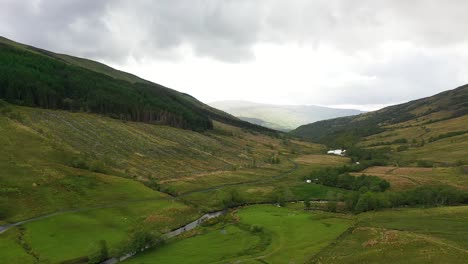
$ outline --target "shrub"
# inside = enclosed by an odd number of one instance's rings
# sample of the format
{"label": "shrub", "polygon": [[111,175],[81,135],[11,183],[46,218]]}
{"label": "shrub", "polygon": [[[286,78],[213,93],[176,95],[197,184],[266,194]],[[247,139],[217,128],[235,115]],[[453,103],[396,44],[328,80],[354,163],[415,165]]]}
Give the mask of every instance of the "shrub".
{"label": "shrub", "polygon": [[123,242],[121,244],[118,250],[118,254],[122,256],[131,253],[136,253],[142,251],[147,248],[150,248],[161,245],[165,242],[160,233],[143,229],[139,229],[135,230],[129,234],[128,238]]}
{"label": "shrub", "polygon": [[102,161],[98,160],[92,160],[89,166],[89,170],[95,172],[100,173],[104,173],[106,172],[105,165]]}
{"label": "shrub", "polygon": [[417,162],[417,166],[420,167],[430,168],[434,166],[434,163],[431,161],[424,160],[420,160],[418,161]]}
{"label": "shrub", "polygon": [[230,208],[236,206],[241,205],[245,203],[245,201],[241,196],[237,190],[233,189],[228,192],[226,197],[222,200],[222,204],[224,208]]}
{"label": "shrub", "polygon": [[327,204],[327,211],[332,212],[336,212],[337,206],[337,202],[333,201],[328,201]]}
{"label": "shrub", "polygon": [[109,258],[107,243],[105,240],[101,240],[99,243],[98,248],[97,246],[98,249],[88,255],[88,263],[91,264],[96,264],[101,263],[107,259]]}
{"label": "shrub", "polygon": [[70,165],[75,168],[83,169],[87,170],[88,169],[88,165],[85,159],[85,158],[81,157],[76,157],[71,160]]}
{"label": "shrub", "polygon": [[255,233],[262,233],[263,231],[263,227],[262,227],[258,225],[252,225],[250,228],[250,232]]}
{"label": "shrub", "polygon": [[396,148],[398,149],[395,149],[399,152],[404,151],[409,149],[409,147],[405,145],[402,145]]}

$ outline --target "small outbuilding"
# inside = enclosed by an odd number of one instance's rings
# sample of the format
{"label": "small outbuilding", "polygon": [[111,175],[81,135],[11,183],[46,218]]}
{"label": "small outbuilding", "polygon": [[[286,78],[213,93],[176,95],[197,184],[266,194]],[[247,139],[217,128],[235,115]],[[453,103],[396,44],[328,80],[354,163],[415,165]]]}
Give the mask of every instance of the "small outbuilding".
{"label": "small outbuilding", "polygon": [[346,151],[347,150],[338,149],[336,150],[330,150],[326,153],[329,154],[341,156],[344,156]]}

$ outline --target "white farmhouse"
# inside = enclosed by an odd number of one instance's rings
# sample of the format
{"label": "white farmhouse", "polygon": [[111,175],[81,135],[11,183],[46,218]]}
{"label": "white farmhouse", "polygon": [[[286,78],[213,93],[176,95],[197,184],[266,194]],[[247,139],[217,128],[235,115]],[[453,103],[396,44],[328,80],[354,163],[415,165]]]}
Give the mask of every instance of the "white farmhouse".
{"label": "white farmhouse", "polygon": [[346,151],[347,150],[338,149],[336,150],[330,150],[326,153],[329,154],[341,156],[344,156]]}

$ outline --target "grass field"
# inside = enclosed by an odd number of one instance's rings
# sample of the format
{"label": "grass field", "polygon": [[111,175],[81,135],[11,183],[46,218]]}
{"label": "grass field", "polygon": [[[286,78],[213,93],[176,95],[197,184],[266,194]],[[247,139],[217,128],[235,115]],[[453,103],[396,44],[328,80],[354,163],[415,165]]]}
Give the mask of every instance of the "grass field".
{"label": "grass field", "polygon": [[355,229],[339,239],[336,244],[328,247],[310,261],[312,263],[465,263],[468,256],[468,224],[468,206],[460,207],[446,207],[426,209],[399,209],[365,213],[358,216],[358,222]]}
{"label": "grass field", "polygon": [[407,167],[378,166],[376,167],[370,167],[359,173],[353,173],[353,175],[363,175],[361,174],[377,176],[390,182],[391,186],[391,191],[401,191],[411,189],[423,185],[442,185],[440,184],[449,185],[464,190],[468,190],[468,174],[460,167],[445,167],[429,168]]}
{"label": "grass field", "polygon": [[271,179],[268,175],[264,181],[232,186],[228,186],[219,189],[193,193],[181,197],[181,199],[191,204],[204,211],[211,211],[223,209],[222,201],[228,197],[230,193],[235,192],[240,196],[243,202],[251,204],[256,203],[275,202],[279,193],[282,193],[283,199],[290,201],[310,199],[316,199],[325,200],[350,191],[342,189],[316,184],[308,184],[302,179],[309,175],[311,171],[321,167],[328,167],[331,165],[309,164],[302,164],[298,163],[296,169],[283,177],[276,179]]}
{"label": "grass field", "polygon": [[[26,245],[42,263],[55,263],[66,260],[74,259],[86,256],[94,251],[100,240],[105,240],[112,254],[118,246],[128,235],[132,228],[143,226],[164,233],[184,224],[196,218],[199,213],[191,207],[169,200],[151,201],[140,202],[109,208],[97,209],[76,213],[68,213],[25,224],[20,227],[8,230],[5,234],[6,238],[2,243],[5,247],[17,249],[21,245]],[[9,257],[7,252],[1,251],[0,258]]]}
{"label": "grass field", "polygon": [[320,166],[340,165],[345,164],[350,162],[349,158],[332,155],[324,155],[310,154],[312,155],[307,155],[299,156],[299,157],[295,159],[295,161],[302,164],[311,165],[322,165]]}
{"label": "grass field", "polygon": [[[344,216],[319,212],[315,213],[306,212],[290,208],[280,208],[269,205],[246,206],[234,214],[235,222],[224,226],[220,225],[213,229],[200,230],[200,234],[185,239],[173,241],[162,247],[137,256],[126,262],[135,264],[152,263],[159,260],[163,263],[210,263],[302,263],[309,257],[318,252],[336,238],[351,225],[352,220]],[[252,231],[252,225],[256,226],[262,231]]]}

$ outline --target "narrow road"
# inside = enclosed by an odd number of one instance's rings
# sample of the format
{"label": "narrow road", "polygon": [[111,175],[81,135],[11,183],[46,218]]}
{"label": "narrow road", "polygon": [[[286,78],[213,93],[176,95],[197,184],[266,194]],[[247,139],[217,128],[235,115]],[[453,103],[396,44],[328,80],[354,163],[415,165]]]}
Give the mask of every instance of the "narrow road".
{"label": "narrow road", "polygon": [[4,233],[4,232],[13,227],[20,226],[32,222],[68,213],[73,213],[89,211],[99,209],[103,209],[123,206],[124,205],[148,201],[173,200],[187,196],[196,193],[206,192],[220,189],[233,186],[237,186],[256,183],[265,183],[271,181],[277,180],[285,177],[294,172],[298,168],[298,164],[290,159],[287,160],[295,166],[293,168],[287,171],[274,176],[272,176],[266,179],[256,180],[234,183],[220,185],[192,191],[187,192],[176,196],[173,196],[163,197],[142,199],[136,200],[116,202],[111,204],[76,209],[64,210],[59,211],[28,219],[24,220],[18,222],[0,226],[0,234]]}

